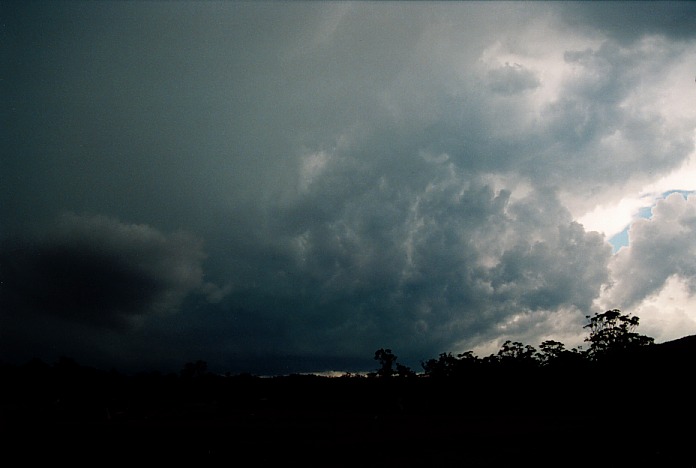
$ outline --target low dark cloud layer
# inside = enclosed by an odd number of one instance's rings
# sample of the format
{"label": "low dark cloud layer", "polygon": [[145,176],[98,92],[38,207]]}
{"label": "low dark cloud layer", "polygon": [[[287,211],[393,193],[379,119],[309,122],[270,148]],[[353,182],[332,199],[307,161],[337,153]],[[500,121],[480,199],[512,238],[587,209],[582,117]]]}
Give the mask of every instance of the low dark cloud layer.
{"label": "low dark cloud layer", "polygon": [[[581,323],[608,285],[617,308],[631,305],[659,286],[621,278],[621,273],[642,268],[644,249],[669,249],[668,237],[646,227],[675,225],[659,213],[647,224],[634,226],[631,249],[614,257],[602,234],[586,230],[576,218],[680,166],[694,151],[693,130],[696,120],[683,97],[694,81],[683,65],[693,56],[694,35],[670,28],[693,13],[687,5],[667,4],[651,17],[643,4],[630,6],[636,27],[617,15],[623,4],[505,3],[238,2],[206,3],[41,2],[4,4],[2,67],[14,72],[0,83],[8,105],[2,107],[0,186],[3,356],[67,354],[127,366],[175,367],[187,360],[203,358],[220,371],[282,372],[371,367],[375,348],[390,347],[410,366],[445,351],[460,351],[522,337],[529,341],[582,334]],[[688,262],[671,272],[689,276]]]}
{"label": "low dark cloud layer", "polygon": [[2,252],[2,307],[8,315],[45,314],[101,327],[127,327],[148,314],[163,314],[177,311],[184,298],[193,291],[209,294],[215,301],[220,299],[220,288],[203,280],[202,262],[205,258],[201,241],[185,234],[166,235],[146,225],[131,225],[103,216],[85,217],[68,214],[40,238],[8,241]]}

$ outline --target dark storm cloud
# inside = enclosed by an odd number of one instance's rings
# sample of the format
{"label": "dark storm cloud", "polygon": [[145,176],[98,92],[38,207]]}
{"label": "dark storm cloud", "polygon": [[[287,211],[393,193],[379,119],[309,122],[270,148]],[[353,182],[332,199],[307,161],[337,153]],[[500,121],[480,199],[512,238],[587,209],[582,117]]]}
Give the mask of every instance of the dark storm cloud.
{"label": "dark storm cloud", "polygon": [[[21,232],[36,219],[54,216],[56,210],[102,213],[175,230],[185,223],[205,224],[221,208],[255,205],[265,189],[276,186],[287,165],[275,157],[286,151],[288,130],[280,125],[281,118],[292,111],[293,92],[279,60],[283,44],[295,44],[304,34],[301,25],[315,21],[316,9],[291,6],[277,10],[272,4],[248,5],[244,4],[142,3],[129,5],[121,3],[42,2],[31,4],[7,3],[6,36],[12,47],[3,50],[3,68],[13,72],[1,85],[9,104],[1,109],[7,130],[0,135],[4,146],[2,200],[7,219],[2,230]],[[175,204],[177,210],[165,209]]]}
{"label": "dark storm cloud", "polygon": [[[285,343],[285,353],[326,355],[341,349],[341,355],[365,356],[384,343],[399,349],[403,360],[416,365],[422,357],[455,347],[465,337],[469,337],[469,345],[492,338],[511,315],[563,308],[587,310],[607,277],[606,266],[611,249],[597,233],[587,233],[573,222],[551,191],[536,191],[522,199],[510,201],[510,191],[494,191],[488,184],[456,169],[447,159],[418,156],[404,165],[412,167],[425,182],[420,186],[376,172],[370,164],[346,173],[340,161],[327,160],[320,179],[309,184],[295,207],[286,207],[275,217],[275,240],[285,239],[274,253],[282,262],[266,260],[253,307],[258,317],[268,316],[286,332],[273,341]],[[293,336],[312,336],[311,340],[295,340]],[[242,299],[232,293],[230,300]]]}
{"label": "dark storm cloud", "polygon": [[[693,148],[692,130],[632,86],[641,78],[648,87],[689,48],[662,38],[632,45],[583,22],[569,32],[563,4],[529,3],[214,2],[191,3],[53,2],[8,7],[3,66],[15,72],[0,83],[11,104],[3,107],[1,203],[4,277],[3,298],[16,347],[85,348],[136,362],[147,354],[153,362],[203,358],[225,370],[277,369],[370,362],[375,349],[389,345],[411,365],[442,352],[500,338],[501,329],[535,338],[534,327],[563,310],[584,318],[607,278],[610,246],[575,222],[565,202],[593,204],[619,186],[657,175],[681,163]],[[100,217],[67,217],[59,229],[47,228],[61,211],[99,213]]]}
{"label": "dark storm cloud", "polygon": [[[2,292],[0,298],[3,314],[17,319],[25,316],[28,321],[37,314],[44,314],[76,322],[111,328],[132,325],[134,320],[141,319],[151,314],[176,311],[186,295],[204,285],[201,264],[205,257],[200,241],[183,234],[165,235],[148,226],[127,224],[105,217],[82,217],[74,215],[65,215],[54,228],[45,233],[40,239],[15,242],[8,241],[2,251]],[[206,290],[213,293],[211,284]]]}

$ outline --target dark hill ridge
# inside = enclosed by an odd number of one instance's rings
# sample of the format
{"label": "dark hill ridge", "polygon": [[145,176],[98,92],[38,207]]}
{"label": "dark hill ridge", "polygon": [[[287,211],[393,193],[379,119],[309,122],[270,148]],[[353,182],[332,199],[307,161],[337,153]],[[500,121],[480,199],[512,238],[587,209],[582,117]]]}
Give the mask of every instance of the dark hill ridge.
{"label": "dark hill ridge", "polygon": [[[636,357],[636,364],[645,367],[646,371],[649,370],[662,373],[669,372],[677,373],[688,370],[684,367],[692,367],[696,366],[696,335],[692,335],[664,342],[641,348]],[[671,377],[678,377],[678,374]]]}
{"label": "dark hill ridge", "polygon": [[677,339],[660,343],[656,343],[654,346],[655,350],[661,353],[682,353],[686,356],[692,357],[696,357],[696,335],[690,335]]}

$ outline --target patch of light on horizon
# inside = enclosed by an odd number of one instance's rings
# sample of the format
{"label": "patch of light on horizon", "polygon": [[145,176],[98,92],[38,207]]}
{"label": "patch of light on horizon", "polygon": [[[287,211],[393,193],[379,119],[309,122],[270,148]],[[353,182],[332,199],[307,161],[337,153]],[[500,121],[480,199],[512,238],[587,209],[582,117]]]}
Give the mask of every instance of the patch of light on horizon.
{"label": "patch of light on horizon", "polygon": [[477,342],[468,344],[464,342],[457,344],[458,352],[472,351],[475,355],[481,358],[498,353],[506,340],[519,342],[537,348],[545,341],[552,340],[562,342],[566,349],[570,350],[574,348],[581,349],[585,346],[586,331],[584,327],[584,313],[574,308],[559,308],[561,309],[516,314],[504,322],[498,325],[496,334],[491,338],[484,338]]}

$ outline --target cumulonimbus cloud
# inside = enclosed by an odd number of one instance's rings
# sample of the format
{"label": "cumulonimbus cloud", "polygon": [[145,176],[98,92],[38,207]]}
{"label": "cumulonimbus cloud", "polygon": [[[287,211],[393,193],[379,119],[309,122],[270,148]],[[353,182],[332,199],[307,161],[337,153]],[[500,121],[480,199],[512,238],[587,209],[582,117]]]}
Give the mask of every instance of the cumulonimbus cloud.
{"label": "cumulonimbus cloud", "polygon": [[[552,190],[532,189],[524,196],[493,187],[485,177],[470,174],[454,166],[446,155],[403,155],[401,170],[378,171],[379,160],[346,163],[347,154],[324,158],[321,173],[303,186],[300,195],[274,212],[272,232],[267,234],[275,243],[274,260],[257,258],[257,265],[265,265],[256,284],[256,318],[269,317],[288,333],[286,352],[334,352],[363,354],[384,341],[400,349],[405,360],[490,340],[515,314],[567,310],[588,312],[607,277],[607,264],[611,251],[600,234],[585,232],[563,207]],[[309,335],[313,338],[301,342],[291,337]]]}
{"label": "cumulonimbus cloud", "polygon": [[[391,346],[402,358],[416,360],[507,336],[537,343],[546,325],[563,332],[594,310],[594,301],[609,277],[610,245],[574,221],[598,205],[618,202],[625,192],[675,169],[693,153],[693,30],[686,19],[679,35],[666,26],[693,9],[672,4],[653,15],[654,6],[634,5],[636,21],[620,22],[623,5],[514,3],[362,4],[285,3],[268,6],[242,2],[192,5],[79,4],[21,7],[10,55],[12,102],[0,202],[4,231],[22,235],[36,225],[64,209],[143,220],[138,226],[107,217],[69,215],[39,236],[3,243],[1,256],[0,319],[27,333],[14,335],[17,350],[90,336],[89,350],[113,337],[112,349],[151,350],[155,341],[162,353],[228,356],[230,361],[295,355],[311,361],[371,355],[377,347]],[[613,261],[612,309],[643,294],[620,277],[626,271],[649,289],[637,268],[647,263],[639,248],[667,248],[636,225],[634,245]],[[652,281],[670,272],[690,275],[687,261],[674,257],[678,270],[656,259]],[[206,241],[157,230],[178,223]],[[55,331],[54,323],[80,328],[72,334]],[[234,284],[234,289],[206,282],[203,269],[220,284]],[[122,333],[132,323],[146,324]]]}

